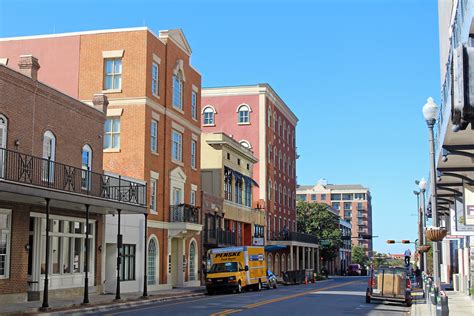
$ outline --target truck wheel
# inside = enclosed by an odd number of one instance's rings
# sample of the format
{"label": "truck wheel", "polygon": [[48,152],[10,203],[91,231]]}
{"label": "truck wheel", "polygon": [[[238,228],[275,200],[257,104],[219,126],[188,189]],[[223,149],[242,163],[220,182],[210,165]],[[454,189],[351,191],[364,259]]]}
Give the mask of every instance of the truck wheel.
{"label": "truck wheel", "polygon": [[242,293],[242,288],[241,283],[239,280],[238,285],[236,292],[238,294]]}
{"label": "truck wheel", "polygon": [[262,287],[262,284],[260,280],[259,279],[257,286],[256,284],[256,289],[257,291],[261,291]]}
{"label": "truck wheel", "polygon": [[275,282],[273,286],[274,289],[278,288],[277,287],[277,282]]}
{"label": "truck wheel", "polygon": [[411,299],[407,299],[405,303],[407,307],[411,307],[412,305],[412,300]]}
{"label": "truck wheel", "polygon": [[208,295],[214,295],[214,291],[212,290],[208,290],[207,293],[208,291]]}

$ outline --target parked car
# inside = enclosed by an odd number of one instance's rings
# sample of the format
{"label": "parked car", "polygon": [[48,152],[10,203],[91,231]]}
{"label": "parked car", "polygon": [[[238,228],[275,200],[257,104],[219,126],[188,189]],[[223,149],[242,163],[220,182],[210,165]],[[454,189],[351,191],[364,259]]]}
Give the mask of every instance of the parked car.
{"label": "parked car", "polygon": [[271,272],[273,271],[267,270],[267,279],[266,286],[268,289],[272,288],[276,289],[277,287],[277,277]]}
{"label": "parked car", "polygon": [[360,264],[350,264],[347,269],[347,275],[352,276],[360,276],[362,271],[361,266]]}
{"label": "parked car", "polygon": [[404,303],[409,307],[412,305],[411,282],[407,271],[403,268],[378,268],[371,271],[366,294],[366,303],[370,303],[373,300],[391,301]]}

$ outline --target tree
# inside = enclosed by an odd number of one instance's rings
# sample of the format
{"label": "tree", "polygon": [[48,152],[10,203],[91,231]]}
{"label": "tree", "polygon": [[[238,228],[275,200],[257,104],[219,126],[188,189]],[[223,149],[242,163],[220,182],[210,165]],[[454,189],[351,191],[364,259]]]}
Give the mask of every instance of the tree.
{"label": "tree", "polygon": [[374,252],[373,260],[373,264],[374,268],[378,268],[384,266],[388,266],[390,257],[386,254]]}
{"label": "tree", "polygon": [[298,231],[304,233],[316,236],[320,242],[320,254],[324,261],[329,261],[335,258],[339,252],[339,249],[342,245],[342,233],[339,227],[339,217],[333,213],[328,209],[328,205],[318,203],[298,202],[297,207],[297,225]]}
{"label": "tree", "polygon": [[369,262],[369,258],[368,257],[365,253],[365,251],[363,247],[356,245],[352,245],[352,263],[359,264],[362,266],[367,266]]}

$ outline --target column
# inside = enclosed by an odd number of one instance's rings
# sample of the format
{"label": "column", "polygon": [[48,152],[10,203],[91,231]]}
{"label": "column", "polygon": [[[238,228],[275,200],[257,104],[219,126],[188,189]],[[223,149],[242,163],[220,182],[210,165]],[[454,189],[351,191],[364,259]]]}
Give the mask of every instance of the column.
{"label": "column", "polygon": [[311,248],[310,251],[310,257],[311,267],[309,267],[313,270],[315,269],[314,262],[314,248]]}
{"label": "column", "polygon": [[90,252],[89,245],[89,205],[87,204],[85,205],[86,211],[86,227],[85,232],[86,230],[85,247],[85,256],[84,271],[85,275],[84,282],[84,293],[83,304],[89,304],[89,296],[88,289],[89,281],[88,283],[89,262],[89,250]]}
{"label": "column", "polygon": [[296,246],[296,270],[299,270],[299,246]]}
{"label": "column", "polygon": [[143,293],[142,297],[145,298],[149,297],[148,296],[147,287],[147,281],[148,283],[147,276],[147,249],[148,251],[147,242],[148,238],[147,233],[147,213],[144,214],[145,219],[144,224],[144,276],[143,281]]}
{"label": "column", "polygon": [[50,256],[49,258],[50,250],[50,240],[49,236],[50,228],[50,222],[49,218],[50,212],[50,199],[46,197],[46,238],[45,236],[46,240],[45,239],[46,244],[45,251],[46,251],[45,258],[45,273],[44,286],[43,301],[41,309],[44,310],[48,310],[49,306],[48,290],[49,282],[48,276],[49,274],[49,262]]}
{"label": "column", "polygon": [[306,269],[306,259],[305,261],[306,257],[305,259],[306,255],[306,247],[302,247],[303,253],[302,264],[302,268],[303,270]]}
{"label": "column", "polygon": [[293,271],[294,269],[294,261],[293,250],[293,246],[290,246],[290,267],[288,267],[290,271]]}
{"label": "column", "polygon": [[319,274],[321,270],[320,267],[320,250],[318,247],[316,250],[316,269],[318,274]]}
{"label": "column", "polygon": [[122,237],[120,228],[121,226],[121,210],[119,209],[117,210],[118,216],[117,237],[117,264],[116,268],[117,272],[116,289],[116,294],[115,298],[116,300],[120,300],[121,299],[120,286],[120,272],[121,262],[122,242]]}

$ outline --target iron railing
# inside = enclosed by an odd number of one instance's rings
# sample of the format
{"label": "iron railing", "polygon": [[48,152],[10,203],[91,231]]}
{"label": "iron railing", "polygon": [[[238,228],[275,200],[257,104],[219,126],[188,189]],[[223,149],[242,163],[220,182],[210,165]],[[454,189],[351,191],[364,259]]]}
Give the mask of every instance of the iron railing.
{"label": "iron railing", "polygon": [[146,206],[146,184],[139,183],[108,175],[98,173],[85,169],[59,163],[50,159],[46,159],[10,150],[4,148],[0,148],[0,179],[7,181],[36,186],[49,189],[78,194],[142,206]]}
{"label": "iron railing", "polygon": [[214,244],[218,246],[241,246],[242,244],[241,240],[237,237],[237,232],[233,231],[230,231],[218,228],[219,229],[214,229],[204,230],[203,235],[204,243],[209,244]]}
{"label": "iron railing", "polygon": [[318,243],[318,239],[316,236],[303,233],[295,232],[284,231],[280,232],[271,232],[269,238],[268,237],[269,240],[278,241],[282,241],[286,240],[291,241],[301,242],[317,244]]}
{"label": "iron railing", "polygon": [[185,204],[181,204],[177,205],[170,205],[170,222],[177,222],[196,223],[200,223],[199,218],[199,213],[200,209],[197,207],[191,205]]}

